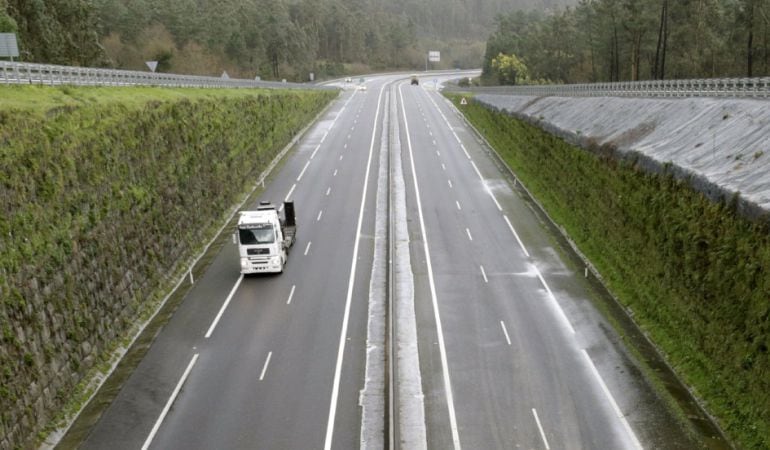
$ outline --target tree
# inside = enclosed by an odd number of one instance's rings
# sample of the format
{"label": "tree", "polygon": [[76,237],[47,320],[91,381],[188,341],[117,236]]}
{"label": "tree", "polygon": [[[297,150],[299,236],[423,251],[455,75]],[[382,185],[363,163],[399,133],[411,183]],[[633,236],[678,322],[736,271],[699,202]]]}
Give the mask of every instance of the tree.
{"label": "tree", "polygon": [[518,82],[529,80],[529,72],[527,66],[515,55],[506,55],[501,53],[491,61],[491,65],[497,76],[501,85],[514,85],[519,84]]}

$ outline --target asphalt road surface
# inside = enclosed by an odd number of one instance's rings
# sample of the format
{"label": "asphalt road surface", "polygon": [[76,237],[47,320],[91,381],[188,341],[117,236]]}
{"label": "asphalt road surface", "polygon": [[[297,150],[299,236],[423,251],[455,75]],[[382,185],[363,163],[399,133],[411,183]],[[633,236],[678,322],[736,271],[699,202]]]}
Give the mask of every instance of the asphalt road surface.
{"label": "asphalt road surface", "polygon": [[[414,87],[406,75],[389,75],[338,83],[344,90],[270,178],[259,200],[294,200],[298,216],[297,238],[283,275],[241,277],[235,245],[222,246],[113,399],[76,447],[87,449],[325,449],[382,448],[390,439],[397,449],[587,449],[694,448],[692,443],[642,376],[604,318],[597,312],[581,269],[566,261],[555,237],[436,88],[448,75],[430,75]],[[401,217],[403,249],[388,256],[412,276],[398,278],[409,288],[395,292],[394,301],[401,303],[395,327],[415,330],[400,337],[396,347],[399,371],[391,381],[409,395],[394,401],[396,412],[390,419],[381,406],[388,393],[376,381],[386,379],[382,342],[368,328],[385,322],[385,313],[368,305],[386,300],[378,287],[384,257],[374,249],[389,236],[382,225],[395,216]],[[394,192],[397,199],[388,210],[377,200]],[[388,437],[389,421],[397,424],[393,439]],[[367,426],[362,426],[363,410],[369,411]]]}

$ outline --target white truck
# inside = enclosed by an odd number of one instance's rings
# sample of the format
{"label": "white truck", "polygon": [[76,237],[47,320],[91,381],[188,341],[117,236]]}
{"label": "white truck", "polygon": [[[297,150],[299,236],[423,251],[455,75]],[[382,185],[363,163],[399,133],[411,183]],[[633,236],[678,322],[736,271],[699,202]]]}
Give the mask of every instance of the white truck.
{"label": "white truck", "polygon": [[241,274],[267,273],[282,273],[287,260],[289,248],[294,244],[296,232],[296,221],[293,202],[284,202],[284,218],[280,217],[274,205],[269,202],[261,202],[255,211],[241,211],[237,227],[237,242],[239,251]]}

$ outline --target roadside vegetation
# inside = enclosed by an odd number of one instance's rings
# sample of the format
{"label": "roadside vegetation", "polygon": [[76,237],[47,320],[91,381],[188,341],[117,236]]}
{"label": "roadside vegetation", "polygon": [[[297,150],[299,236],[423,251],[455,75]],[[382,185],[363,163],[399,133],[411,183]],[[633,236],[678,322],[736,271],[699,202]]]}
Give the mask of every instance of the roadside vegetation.
{"label": "roadside vegetation", "polygon": [[470,2],[459,0],[170,0],[0,0],[0,32],[18,32],[22,61],[84,66],[102,66],[146,71],[145,61],[158,61],[158,72],[219,76],[225,71],[232,77],[252,79],[257,75],[265,79],[307,81],[311,72],[318,78],[400,69],[416,70],[425,68],[427,51],[441,51],[441,62],[430,64],[434,68],[476,68],[480,66],[486,40],[496,15],[518,8],[541,10],[571,4],[577,0],[477,0]]}
{"label": "roadside vegetation", "polygon": [[211,238],[234,203],[254,186],[259,174],[294,135],[337,95],[335,91],[257,90],[0,86],[0,309],[0,444],[9,448],[24,447],[68,399],[84,375],[162,298],[191,258]]}
{"label": "roadside vegetation", "polygon": [[[563,83],[733,77],[754,77],[770,75],[770,0],[578,0],[570,7],[547,11],[517,11],[497,16],[495,29],[488,38],[484,60],[483,81],[488,84],[528,84],[545,82]],[[503,62],[512,56],[521,62],[528,75],[510,76],[510,65]]]}
{"label": "roadside vegetation", "polygon": [[533,125],[488,109],[472,101],[459,107],[460,96],[451,96],[452,100],[493,146],[520,179],[601,273],[607,285],[719,423],[729,437],[741,449],[770,449],[770,295],[770,218],[765,217],[752,222],[737,215],[735,202],[714,203],[670,175],[655,175],[644,172],[632,162],[619,162],[601,148],[579,149]]}

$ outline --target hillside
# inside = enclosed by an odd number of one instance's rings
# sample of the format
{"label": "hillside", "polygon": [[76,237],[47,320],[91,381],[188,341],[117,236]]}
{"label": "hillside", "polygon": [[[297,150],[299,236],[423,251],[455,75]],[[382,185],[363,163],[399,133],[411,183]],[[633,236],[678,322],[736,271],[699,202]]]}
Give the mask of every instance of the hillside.
{"label": "hillside", "polygon": [[18,32],[24,61],[146,70],[145,61],[159,61],[158,71],[218,76],[225,70],[233,77],[248,78],[306,80],[312,71],[318,77],[390,69],[424,69],[427,50],[442,51],[442,61],[433,67],[480,67],[485,43],[497,15],[518,9],[552,10],[576,2],[572,0],[288,0],[49,0],[40,3],[23,0],[0,0],[0,31]]}
{"label": "hillside", "polygon": [[137,327],[150,315],[205,243],[211,240],[233,206],[252,189],[261,172],[298,131],[337,94],[333,91],[124,88],[94,88],[19,86],[0,86],[0,249],[0,412],[0,448],[30,448],[35,438],[67,403],[81,401],[89,392],[79,383],[105,371],[112,353],[137,331]]}

